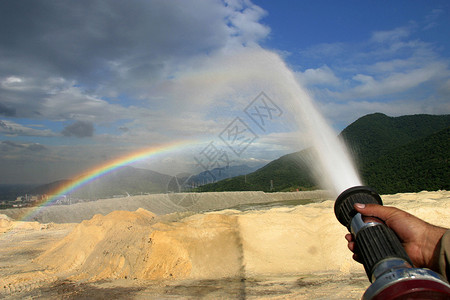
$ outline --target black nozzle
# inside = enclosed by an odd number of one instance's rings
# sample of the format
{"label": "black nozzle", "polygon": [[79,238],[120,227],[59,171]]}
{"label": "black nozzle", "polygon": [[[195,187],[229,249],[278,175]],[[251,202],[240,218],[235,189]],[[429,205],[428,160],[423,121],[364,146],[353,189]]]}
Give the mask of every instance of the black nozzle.
{"label": "black nozzle", "polygon": [[355,203],[370,204],[378,204],[383,205],[381,197],[374,190],[369,187],[365,186],[356,186],[348,189],[341,193],[336,200],[335,204],[334,209],[335,214],[340,223],[346,227],[350,230],[350,224],[352,219],[357,213],[353,206]]}
{"label": "black nozzle", "polygon": [[[365,223],[357,212],[353,207],[355,203],[372,204],[383,204],[380,196],[371,188],[364,186],[356,186],[346,190],[340,194],[336,200],[335,207],[335,214],[340,223],[347,227],[349,231],[355,235],[356,245],[356,251],[361,257],[369,279],[372,280],[374,269],[376,265],[385,259],[398,258],[412,266],[412,263],[394,232],[380,220],[376,222]],[[355,224],[352,223],[353,219],[357,221]]]}

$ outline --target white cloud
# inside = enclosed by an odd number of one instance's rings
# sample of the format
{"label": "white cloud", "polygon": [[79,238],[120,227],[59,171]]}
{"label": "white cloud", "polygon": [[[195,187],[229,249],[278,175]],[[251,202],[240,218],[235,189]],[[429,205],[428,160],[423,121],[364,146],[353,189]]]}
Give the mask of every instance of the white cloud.
{"label": "white cloud", "polygon": [[238,43],[242,45],[256,44],[270,33],[270,28],[260,23],[259,22],[262,17],[266,15],[266,12],[258,6],[252,5],[250,1],[245,1],[245,8],[243,8],[243,3],[236,1],[229,1],[227,3],[236,2],[228,6],[233,9],[227,18],[229,21],[231,26],[229,26],[231,34],[236,40],[231,43]]}
{"label": "white cloud", "polygon": [[370,75],[360,74],[355,75],[352,79],[359,83],[354,87],[340,93],[337,96],[342,99],[351,98],[349,99],[360,98],[370,98],[380,96],[386,97],[385,96],[410,90],[420,85],[435,79],[441,79],[450,75],[449,70],[445,67],[447,66],[437,63],[422,66],[407,72],[391,72],[380,78],[376,78]]}
{"label": "white cloud", "polygon": [[303,133],[300,129],[296,131],[282,132],[271,133],[267,135],[262,136],[257,141],[254,146],[255,148],[259,148],[258,151],[265,148],[268,149],[274,153],[277,153],[274,155],[280,156],[284,154],[302,150],[305,146]]}
{"label": "white cloud", "polygon": [[74,120],[94,122],[111,122],[132,116],[139,110],[131,108],[127,108],[119,104],[111,103],[98,97],[94,94],[90,94],[82,91],[79,87],[73,86],[69,86],[45,97],[41,101],[40,106],[37,108],[42,115],[46,119],[63,121],[68,120]]}
{"label": "white cloud", "polygon": [[392,30],[380,31],[373,32],[370,40],[371,42],[382,43],[390,43],[398,41],[410,36],[411,34],[411,29],[408,27],[400,27]]}
{"label": "white cloud", "polygon": [[399,58],[390,60],[382,61],[378,61],[373,64],[366,67],[366,69],[370,72],[372,72],[378,74],[388,74],[392,72],[397,72],[400,70],[409,70],[417,65],[417,60],[410,59],[404,58],[402,59]]}
{"label": "white cloud", "polygon": [[6,88],[13,88],[19,84],[23,81],[20,77],[13,76],[9,76],[0,82],[1,85]]}
{"label": "white cloud", "polygon": [[445,13],[446,12],[442,9],[433,9],[425,18],[425,22],[423,30],[428,30],[437,26],[438,25],[438,21],[437,21],[441,15]]}
{"label": "white cloud", "polygon": [[28,127],[9,120],[0,120],[0,133],[1,133],[7,136],[25,136],[48,137],[53,137],[59,135],[48,129],[45,129],[41,130]]}
{"label": "white cloud", "polygon": [[332,86],[340,84],[340,80],[328,66],[326,65],[315,69],[308,69],[303,72],[296,72],[297,77],[301,83],[307,86],[314,85],[332,85]]}

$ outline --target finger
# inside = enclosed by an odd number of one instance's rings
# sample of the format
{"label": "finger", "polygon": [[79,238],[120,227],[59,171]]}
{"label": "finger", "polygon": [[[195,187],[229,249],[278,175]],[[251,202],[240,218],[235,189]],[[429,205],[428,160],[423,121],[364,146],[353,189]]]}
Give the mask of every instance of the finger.
{"label": "finger", "polygon": [[353,235],[349,233],[345,235],[345,239],[349,242],[352,242],[353,240]]}
{"label": "finger", "polygon": [[350,251],[354,252],[355,244],[355,243],[353,239],[353,235],[349,233],[345,235],[345,239],[349,242],[348,243],[347,245]]}
{"label": "finger", "polygon": [[363,264],[361,263],[363,263],[361,259],[357,254],[353,254],[352,258],[359,263]]}
{"label": "finger", "polygon": [[355,243],[353,242],[349,242],[347,245],[349,250],[353,252],[355,252]]}
{"label": "finger", "polygon": [[363,215],[366,216],[376,217],[384,221],[385,221],[391,218],[395,215],[399,213],[404,213],[404,212],[394,207],[384,206],[376,204],[364,204],[356,203],[354,206],[355,210],[356,210]]}

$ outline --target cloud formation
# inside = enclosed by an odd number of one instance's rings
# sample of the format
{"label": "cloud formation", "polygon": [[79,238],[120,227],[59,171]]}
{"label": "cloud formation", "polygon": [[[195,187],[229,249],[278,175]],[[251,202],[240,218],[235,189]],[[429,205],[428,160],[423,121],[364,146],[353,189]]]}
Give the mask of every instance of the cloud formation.
{"label": "cloud formation", "polygon": [[80,121],[78,121],[65,127],[62,132],[63,135],[68,137],[73,136],[80,138],[85,137],[92,137],[94,133],[94,127],[92,123],[88,122]]}
{"label": "cloud formation", "polygon": [[6,120],[0,120],[0,133],[5,135],[8,136],[23,136],[46,137],[52,137],[58,135],[48,129],[36,129],[19,124],[12,121]]}
{"label": "cloud formation", "polygon": [[48,148],[40,144],[35,143],[29,144],[18,143],[16,142],[6,140],[0,142],[0,151],[11,151],[11,149],[14,149],[15,151],[24,149],[33,152],[39,152],[48,150]]}
{"label": "cloud formation", "polygon": [[[258,42],[266,37],[270,30],[259,22],[267,12],[248,1],[209,1],[195,0],[186,5],[185,1],[179,0],[170,2],[157,0],[124,2],[115,0],[106,2],[81,0],[74,3],[37,1],[26,4],[11,2],[2,3],[0,13],[0,114],[4,116],[56,122],[90,122],[102,126],[110,126],[115,122],[123,122],[116,130],[124,133],[120,128],[128,127],[127,136],[146,130],[162,132],[174,126],[183,129],[187,126],[177,123],[190,120],[190,128],[207,128],[205,117],[214,98],[197,97],[201,92],[193,86],[182,90],[175,86],[178,82],[177,77],[186,76],[186,70],[197,68],[204,61],[215,61],[220,55],[248,47],[257,46]],[[219,61],[214,67],[222,67]],[[16,130],[14,134],[22,133]]]}
{"label": "cloud formation", "polygon": [[[117,99],[118,95],[128,95],[128,101],[135,97],[146,100],[153,86],[173,75],[184,63],[197,55],[256,43],[267,35],[269,29],[257,22],[264,14],[264,10],[245,1],[228,1],[226,6],[219,1],[191,1],[188,6],[184,1],[134,1],[130,2],[116,1],[82,1],[74,3],[64,2],[54,3],[39,1],[25,4],[12,1],[2,3],[0,14],[0,67],[3,71],[0,75],[0,98],[2,102],[1,111],[9,115],[16,111],[18,117],[61,119],[76,119],[85,116],[84,110],[102,112],[98,105],[111,103],[98,103],[105,97]],[[74,107],[79,107],[81,117],[73,112]],[[113,112],[110,116],[119,116],[112,107]],[[73,105],[64,107],[71,100]]]}
{"label": "cloud formation", "polygon": [[53,138],[51,150],[44,159],[39,156],[38,160],[67,161],[68,147],[76,141],[67,137],[78,137],[73,159],[79,159],[78,165],[93,163],[100,158],[107,144],[111,157],[141,147],[168,142],[182,138],[214,135],[223,124],[211,112],[219,99],[207,95],[218,95],[211,84],[190,79],[199,70],[203,70],[205,76],[214,76],[210,69],[224,67],[224,58],[249,47],[254,47],[269,34],[270,29],[259,21],[267,12],[249,1],[194,0],[187,4],[184,0],[166,1],[155,0],[126,2],[120,1],[81,0],[74,3],[37,1],[26,3],[9,1],[0,3],[0,113],[1,118],[0,133],[6,138],[26,138],[31,144],[39,138]]}

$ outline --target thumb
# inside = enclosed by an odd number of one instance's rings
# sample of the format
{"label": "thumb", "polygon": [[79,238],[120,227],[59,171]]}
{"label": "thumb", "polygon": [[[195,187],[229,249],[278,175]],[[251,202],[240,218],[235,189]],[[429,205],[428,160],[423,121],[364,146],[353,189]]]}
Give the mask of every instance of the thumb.
{"label": "thumb", "polygon": [[388,220],[389,219],[400,211],[400,210],[394,207],[383,206],[378,204],[366,204],[356,203],[354,206],[355,210],[362,214],[362,215],[370,217],[376,217],[384,221]]}

